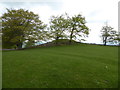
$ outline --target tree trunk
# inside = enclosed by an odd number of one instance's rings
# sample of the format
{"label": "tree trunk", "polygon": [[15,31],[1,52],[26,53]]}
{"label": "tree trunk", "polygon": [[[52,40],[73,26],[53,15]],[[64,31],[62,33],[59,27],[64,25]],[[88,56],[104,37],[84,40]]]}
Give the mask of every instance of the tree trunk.
{"label": "tree trunk", "polygon": [[106,42],[105,40],[104,46],[106,46]]}
{"label": "tree trunk", "polygon": [[72,29],[70,36],[69,44],[73,43],[72,42],[73,34],[74,29]]}
{"label": "tree trunk", "polygon": [[107,42],[107,37],[105,37],[104,44],[105,47]]}
{"label": "tree trunk", "polygon": [[55,43],[57,46],[59,38],[59,37],[57,35]]}
{"label": "tree trunk", "polygon": [[19,43],[15,46],[17,46],[17,49],[22,49],[22,43]]}

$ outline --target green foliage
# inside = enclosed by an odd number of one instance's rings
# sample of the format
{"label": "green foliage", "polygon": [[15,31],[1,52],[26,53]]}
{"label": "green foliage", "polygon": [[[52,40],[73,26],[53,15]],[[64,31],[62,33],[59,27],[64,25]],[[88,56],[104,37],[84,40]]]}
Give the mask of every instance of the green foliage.
{"label": "green foliage", "polygon": [[60,38],[63,39],[61,38],[66,38],[67,36],[65,32],[65,31],[67,28],[67,20],[65,19],[65,15],[61,15],[59,16],[52,16],[51,18],[50,25],[50,29],[49,27],[51,38],[52,38],[56,40],[59,40]]}
{"label": "green foliage", "polygon": [[15,45],[19,48],[20,47],[21,47],[24,41],[29,40],[43,40],[43,38],[41,34],[41,33],[45,32],[43,31],[46,26],[40,19],[39,21],[39,16],[30,11],[22,9],[15,10],[13,9],[14,10],[10,9],[12,10],[7,9],[7,13],[4,13],[2,16],[2,31],[3,35],[2,33],[3,39],[3,47],[6,47],[6,45],[10,48]]}
{"label": "green foliage", "polygon": [[[73,38],[75,40],[78,39],[78,37],[82,37],[84,36],[84,37],[88,36],[89,32],[89,28],[85,25],[86,23],[85,18],[83,17],[79,14],[75,16],[71,17],[70,18],[66,12],[65,15],[55,16],[57,17],[53,16],[52,16],[50,24],[51,36],[53,36],[54,39],[57,40],[60,38],[62,39],[63,37],[64,39],[69,37],[70,41],[70,44]],[[79,39],[80,41],[85,39]]]}

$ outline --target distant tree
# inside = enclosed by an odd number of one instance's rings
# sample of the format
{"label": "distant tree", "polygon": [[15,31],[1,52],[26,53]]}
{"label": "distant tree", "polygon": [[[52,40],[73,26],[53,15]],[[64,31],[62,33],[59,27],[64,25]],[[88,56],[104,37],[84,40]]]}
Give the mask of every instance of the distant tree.
{"label": "distant tree", "polygon": [[68,22],[67,24],[67,19],[65,19],[65,15],[62,15],[58,16],[52,16],[50,20],[50,29],[49,27],[50,33],[50,37],[54,39],[55,39],[57,45],[57,41],[60,39],[68,37],[67,36],[65,33],[66,30],[68,26],[67,27]]}
{"label": "distant tree", "polygon": [[14,46],[20,49],[21,47],[22,49],[23,42],[27,41],[25,40],[32,41],[39,40],[43,40],[43,38],[42,33],[43,33],[46,26],[40,19],[39,21],[39,16],[36,14],[35,14],[31,11],[26,10],[22,9],[15,10],[13,9],[7,9],[7,12],[2,15],[2,35],[3,47],[6,48],[12,48]]}
{"label": "distant tree", "polygon": [[106,25],[102,27],[101,34],[103,35],[101,35],[104,46],[105,45],[108,43],[117,43],[115,42],[119,40],[118,36],[117,31],[113,30],[115,29],[113,28],[112,27],[107,25],[107,22]]}
{"label": "distant tree", "polygon": [[[79,15],[76,15],[70,18],[71,17],[68,17],[69,23],[69,27],[67,28],[69,28],[68,32],[70,33],[70,37],[69,35],[70,41],[69,40],[70,45],[73,39],[78,39],[80,37],[84,37],[82,36],[87,37],[89,33],[89,28],[85,25],[86,23],[86,21],[84,17],[83,18],[81,14],[77,14]],[[79,39],[80,41],[85,39]]]}

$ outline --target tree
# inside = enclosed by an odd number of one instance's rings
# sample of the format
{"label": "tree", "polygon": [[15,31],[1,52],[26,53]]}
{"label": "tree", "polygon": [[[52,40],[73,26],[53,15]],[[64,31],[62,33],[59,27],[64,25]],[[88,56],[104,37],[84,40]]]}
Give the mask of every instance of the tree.
{"label": "tree", "polygon": [[21,49],[23,44],[27,39],[28,41],[43,40],[42,33],[43,33],[46,26],[40,19],[39,21],[39,16],[36,14],[35,14],[31,11],[26,10],[22,9],[15,10],[13,9],[9,10],[11,9],[7,9],[7,13],[4,13],[2,16],[2,35],[3,47],[8,48],[13,48],[11,47],[15,46],[20,49],[20,47]]}
{"label": "tree", "polygon": [[106,46],[107,43],[115,43],[117,39],[118,40],[119,40],[118,36],[117,31],[113,30],[114,28],[110,26],[107,25],[107,22],[106,25],[102,27],[101,33],[102,35],[101,34],[102,40],[105,46]]}
{"label": "tree", "polygon": [[[89,28],[85,25],[86,23],[85,18],[81,16],[83,15],[79,14],[77,15],[76,15],[70,18],[71,17],[68,17],[69,23],[68,29],[69,28],[68,32],[70,33],[69,37],[70,39],[69,43],[71,44],[72,40],[75,39],[79,38],[80,37],[84,37],[82,36],[87,37],[89,33]],[[83,40],[85,39],[80,39],[80,41]]]}
{"label": "tree", "polygon": [[62,38],[66,38],[67,37],[65,33],[65,32],[67,28],[67,23],[68,25],[67,20],[66,18],[65,20],[65,15],[62,15],[58,16],[52,16],[50,22],[50,26],[49,31],[50,29],[50,34],[51,36],[50,37],[54,39],[55,39],[57,45],[57,41],[61,38],[62,40]]}

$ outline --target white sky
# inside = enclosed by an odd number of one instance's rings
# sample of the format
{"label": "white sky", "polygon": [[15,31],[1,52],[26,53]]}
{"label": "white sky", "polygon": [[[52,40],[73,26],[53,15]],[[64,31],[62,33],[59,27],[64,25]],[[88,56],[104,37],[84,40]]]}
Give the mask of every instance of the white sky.
{"label": "white sky", "polygon": [[86,18],[87,24],[86,24],[91,30],[88,38],[86,38],[87,41],[85,42],[92,43],[101,43],[100,32],[101,29],[105,22],[107,21],[109,25],[111,25],[114,29],[118,31],[118,1],[120,0],[1,0],[0,3],[0,16],[6,11],[5,8],[16,8],[14,9],[22,8],[27,9],[34,12],[34,13],[39,14],[40,18],[43,22],[47,24],[49,22],[50,16],[54,15],[58,15],[63,14],[66,12],[70,15],[74,15],[80,13]]}

